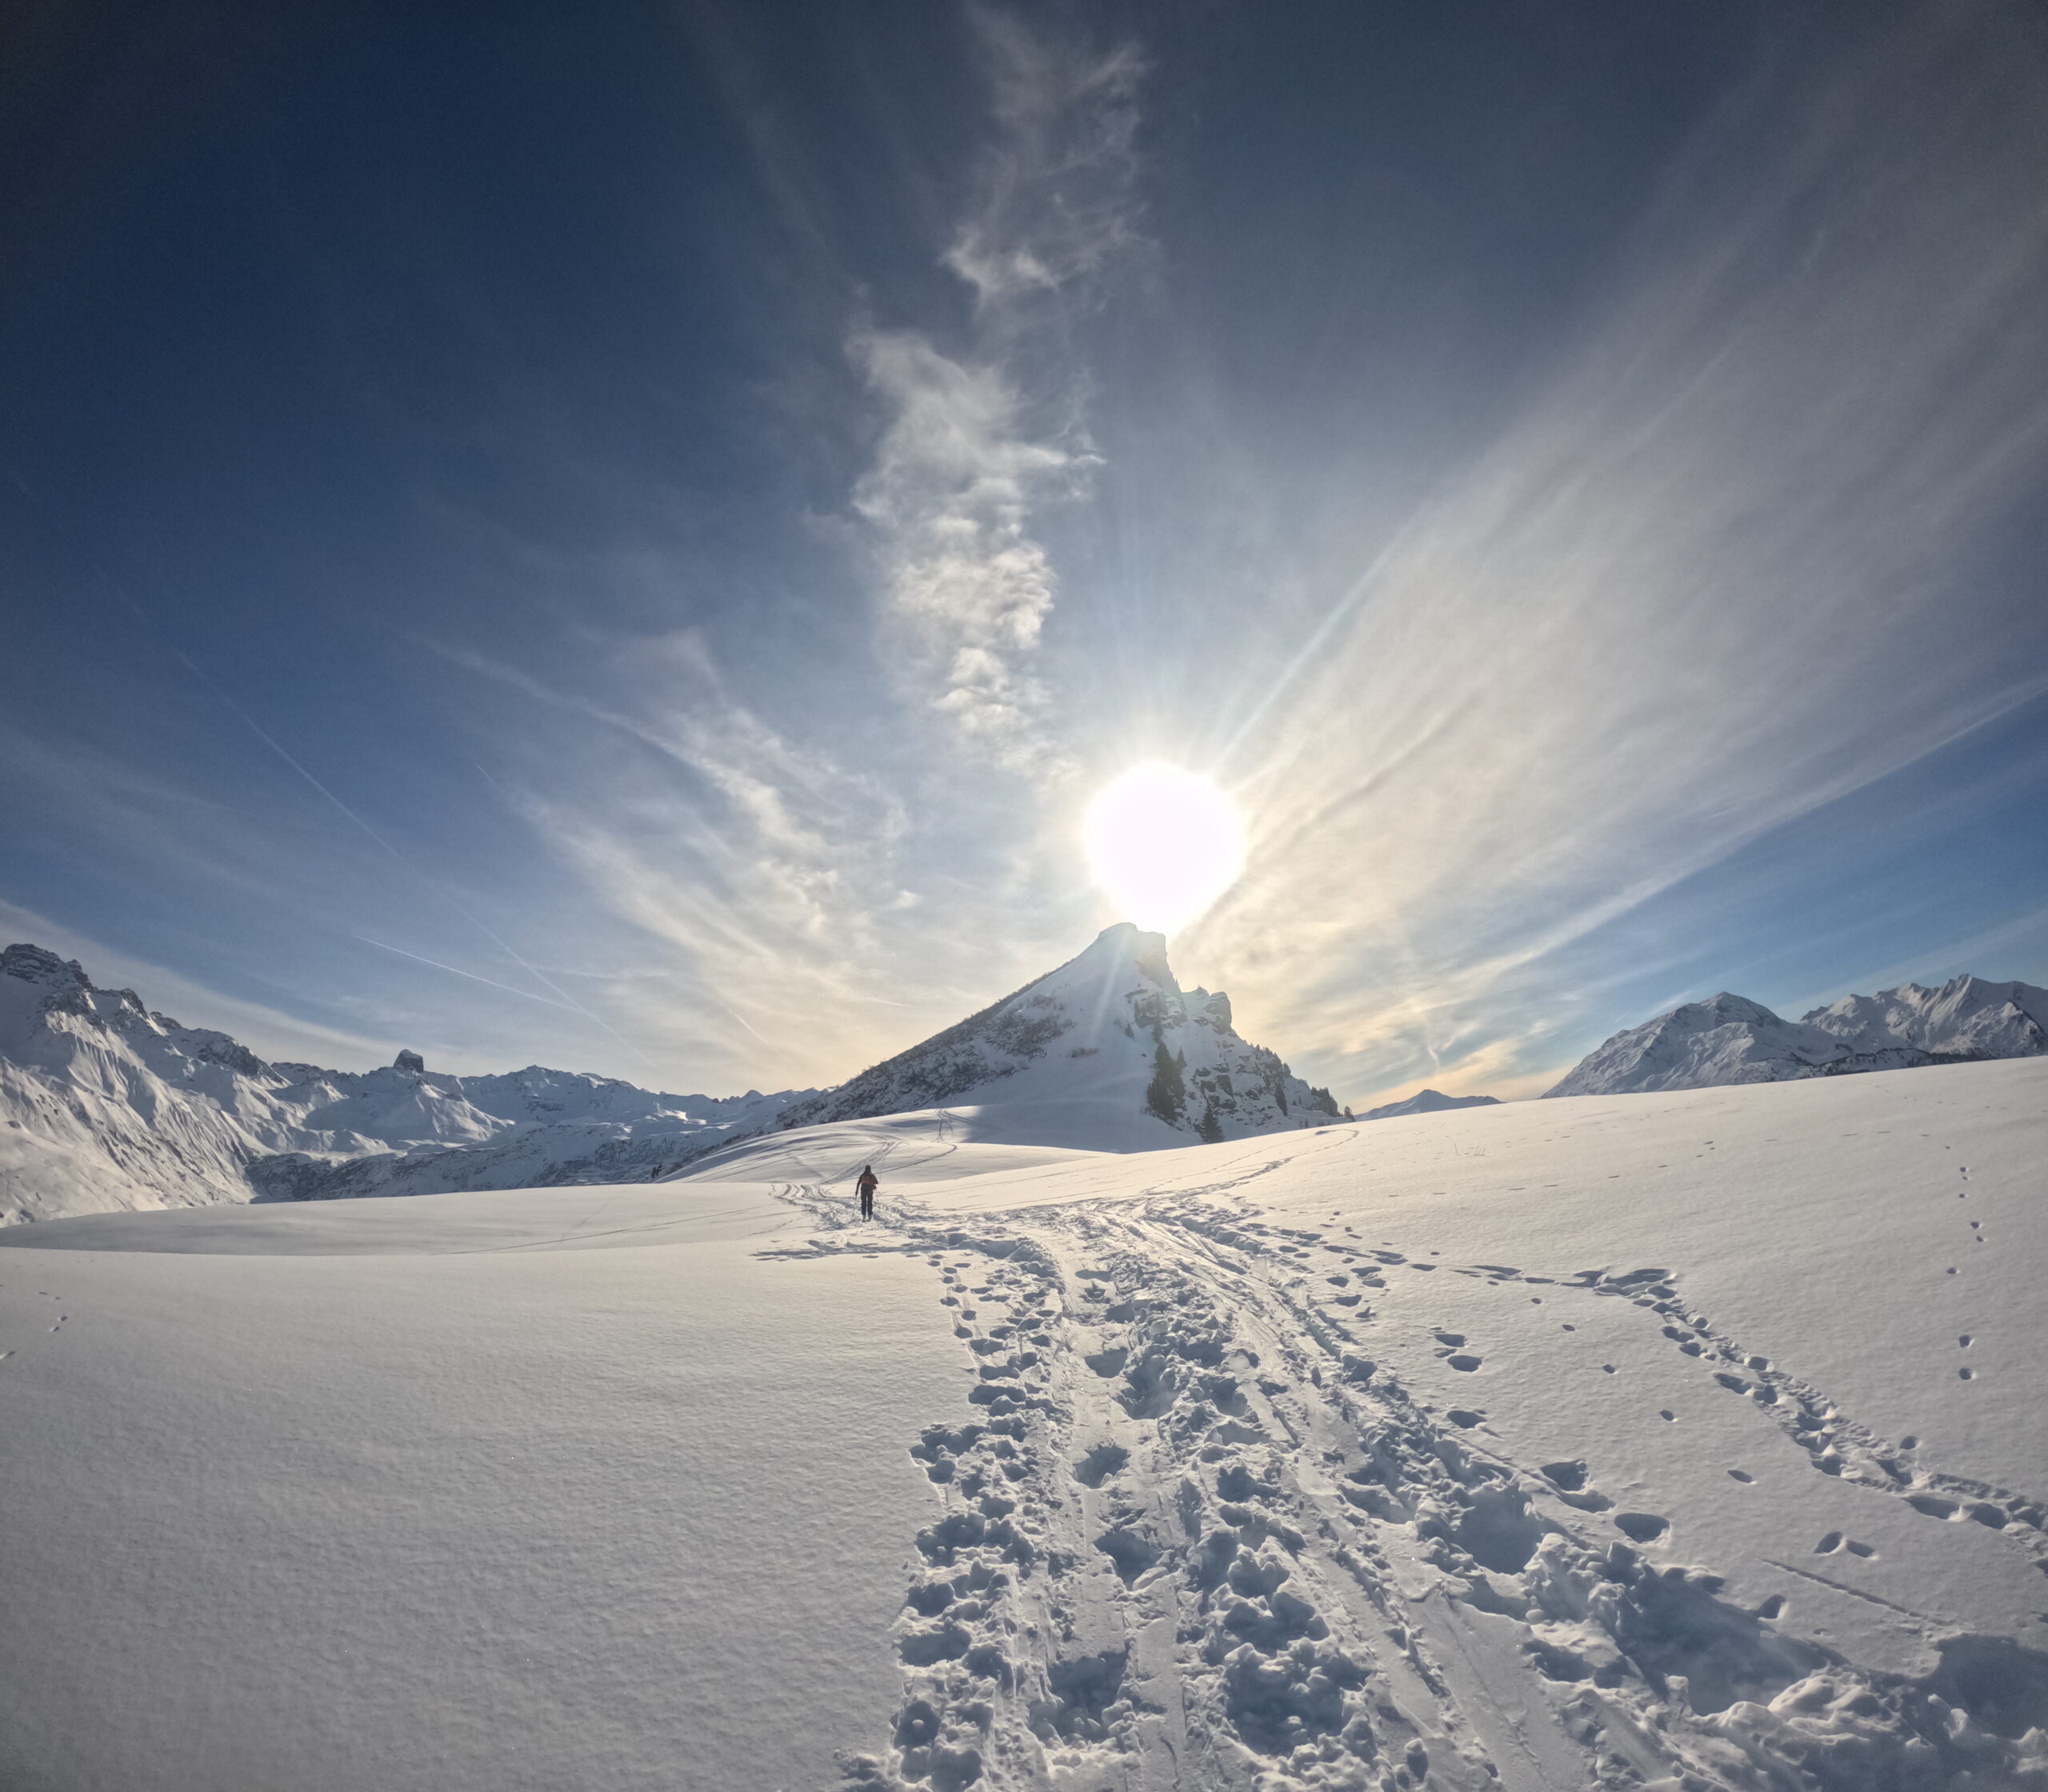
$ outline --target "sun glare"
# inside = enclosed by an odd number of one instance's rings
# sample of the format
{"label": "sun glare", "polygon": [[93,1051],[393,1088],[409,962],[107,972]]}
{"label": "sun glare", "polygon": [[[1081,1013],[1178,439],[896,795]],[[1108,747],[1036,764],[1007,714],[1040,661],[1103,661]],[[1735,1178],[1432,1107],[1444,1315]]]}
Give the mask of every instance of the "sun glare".
{"label": "sun glare", "polygon": [[1091,799],[1084,818],[1083,838],[1093,878],[1124,918],[1147,930],[1170,933],[1196,919],[1236,881],[1242,869],[1245,854],[1244,826],[1228,798],[1207,779],[1174,766],[1155,762],[1137,766],[1106,786]]}

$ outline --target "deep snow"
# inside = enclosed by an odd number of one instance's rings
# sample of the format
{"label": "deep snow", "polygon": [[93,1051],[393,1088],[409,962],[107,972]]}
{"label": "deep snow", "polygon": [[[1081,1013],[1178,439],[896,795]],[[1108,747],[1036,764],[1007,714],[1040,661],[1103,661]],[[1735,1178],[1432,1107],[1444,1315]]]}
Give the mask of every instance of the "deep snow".
{"label": "deep snow", "polygon": [[[840,1775],[923,1786],[1998,1788],[2043,1785],[2048,1702],[2048,1430],[2038,1394],[2048,1063],[2034,1058],[1880,1076],[1466,1109],[1129,1157],[995,1138],[996,1122],[939,1112],[766,1138],[657,1186],[90,1218],[12,1230],[0,1255],[0,1779],[10,1786],[829,1786]],[[884,1177],[880,1223],[850,1222],[850,1176],[870,1160]]]}

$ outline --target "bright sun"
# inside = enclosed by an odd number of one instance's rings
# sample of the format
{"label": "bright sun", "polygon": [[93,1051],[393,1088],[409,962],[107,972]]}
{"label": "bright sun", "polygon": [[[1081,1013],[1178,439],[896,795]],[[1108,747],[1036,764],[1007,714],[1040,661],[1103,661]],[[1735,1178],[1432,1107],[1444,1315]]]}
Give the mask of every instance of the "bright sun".
{"label": "bright sun", "polygon": [[1103,787],[1090,802],[1083,822],[1083,837],[1092,876],[1122,916],[1146,930],[1170,933],[1195,919],[1234,882],[1242,870],[1246,848],[1243,826],[1231,802],[1208,779],[1162,762],[1136,766]]}

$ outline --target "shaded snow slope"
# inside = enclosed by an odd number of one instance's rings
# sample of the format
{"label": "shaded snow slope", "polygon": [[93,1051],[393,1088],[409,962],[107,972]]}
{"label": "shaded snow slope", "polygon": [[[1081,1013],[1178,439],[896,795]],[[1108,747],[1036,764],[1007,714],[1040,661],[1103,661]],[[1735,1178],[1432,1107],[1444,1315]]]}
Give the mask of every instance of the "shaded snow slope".
{"label": "shaded snow slope", "polygon": [[988,1109],[944,1109],[887,1115],[749,1136],[714,1150],[666,1179],[802,1183],[826,1188],[850,1187],[864,1167],[872,1166],[885,1184],[963,1182],[968,1178],[998,1173],[1062,1170],[1097,1159],[1096,1152],[1010,1137],[1018,1114],[999,1106]]}
{"label": "shaded snow slope", "polygon": [[226,1034],[182,1025],[146,1007],[134,991],[98,989],[79,965],[30,945],[14,945],[0,956],[0,1224],[82,1211],[165,1207],[271,1198],[521,1186],[620,1175],[678,1158],[730,1132],[757,1127],[808,1090],[719,1099],[653,1093],[611,1078],[532,1067],[502,1074],[464,1078],[431,1072],[410,1052],[388,1067],[360,1074],[262,1061]]}
{"label": "shaded snow slope", "polygon": [[[850,1120],[732,1146],[726,1174],[655,1186],[83,1218],[10,1232],[0,1254],[0,1390],[10,1430],[0,1615],[0,1778],[10,1785],[447,1786],[1132,1789],[2016,1792],[2048,1774],[2048,1434],[2037,1378],[2048,1059],[1770,1085],[1490,1106],[1129,1156],[958,1138],[941,1114]],[[879,1222],[851,1220],[850,1174],[870,1158],[884,1174]]]}
{"label": "shaded snow slope", "polygon": [[1296,1130],[1338,1114],[1328,1091],[1312,1089],[1270,1050],[1249,1044],[1235,1033],[1227,995],[1180,989],[1167,962],[1165,938],[1123,922],[1106,930],[1078,957],[1002,1001],[824,1094],[788,1106],[774,1122],[778,1130],[942,1107],[980,1111],[981,1137],[1122,1152]]}
{"label": "shaded snow slope", "polygon": [[1872,997],[1852,995],[1790,1023],[1756,1002],[1724,992],[1705,1002],[1686,1005],[1607,1039],[1548,1092],[1555,1096],[1678,1090],[2041,1054],[2048,1051],[2048,990],[2020,982],[1994,983],[1964,974],[1934,990],[1910,983]]}
{"label": "shaded snow slope", "polygon": [[1355,1117],[1362,1122],[1499,1104],[1498,1098],[1488,1096],[1451,1097],[1426,1087],[1412,1097],[1370,1110]]}

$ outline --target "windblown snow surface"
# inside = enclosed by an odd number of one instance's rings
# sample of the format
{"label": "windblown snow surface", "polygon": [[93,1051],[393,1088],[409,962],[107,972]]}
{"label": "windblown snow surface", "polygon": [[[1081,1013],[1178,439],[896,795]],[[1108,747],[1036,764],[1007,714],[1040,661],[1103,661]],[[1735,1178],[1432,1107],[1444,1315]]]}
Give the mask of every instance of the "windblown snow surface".
{"label": "windblown snow surface", "polygon": [[[2048,1064],[2038,1058],[1843,1078],[1487,1106],[1130,1156],[990,1142],[974,1115],[942,1110],[772,1135],[666,1184],[88,1217],[12,1230],[0,1254],[0,1782],[12,1789],[358,1788],[1316,1788],[2002,1789],[2048,1786],[2048,1436],[2039,1374]],[[878,1222],[850,1219],[850,1176],[871,1160],[883,1180]]]}

